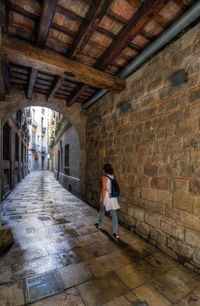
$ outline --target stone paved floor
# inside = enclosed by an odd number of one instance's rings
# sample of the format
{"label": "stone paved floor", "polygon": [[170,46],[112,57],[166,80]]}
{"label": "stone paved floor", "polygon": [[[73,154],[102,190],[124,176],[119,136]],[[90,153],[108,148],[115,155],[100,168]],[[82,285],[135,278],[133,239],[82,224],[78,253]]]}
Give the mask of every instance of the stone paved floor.
{"label": "stone paved floor", "polygon": [[96,229],[93,225],[97,217],[97,211],[65,190],[54,178],[52,174],[47,172],[33,172],[27,176],[7,198],[3,203],[3,222],[12,228],[14,236],[14,245],[6,254],[0,257],[0,306],[16,306],[31,303],[36,306],[88,305],[105,305],[109,306],[120,305],[157,306],[174,305],[183,306],[187,305],[194,306],[200,305],[200,276],[190,271],[164,255],[154,247],[135,235],[120,227],[120,240],[116,241],[110,236],[111,228],[111,222],[109,218],[105,217],[103,230]]}

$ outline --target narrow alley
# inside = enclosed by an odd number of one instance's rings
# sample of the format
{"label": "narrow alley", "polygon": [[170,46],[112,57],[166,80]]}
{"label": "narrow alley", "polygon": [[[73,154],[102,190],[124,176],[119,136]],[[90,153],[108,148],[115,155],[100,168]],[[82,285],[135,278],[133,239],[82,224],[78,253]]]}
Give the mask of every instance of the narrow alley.
{"label": "narrow alley", "polygon": [[55,179],[52,173],[38,171],[28,175],[2,203],[2,223],[11,227],[14,237],[14,243],[7,253],[0,257],[0,306],[11,305],[15,306],[33,303],[32,305],[92,305],[147,305],[151,306],[178,305],[200,305],[200,276],[194,273],[160,252],[153,246],[124,228],[120,227],[120,240],[115,240],[111,235],[111,218],[105,217],[102,230],[96,229],[93,225],[97,218],[98,212],[62,187]]}

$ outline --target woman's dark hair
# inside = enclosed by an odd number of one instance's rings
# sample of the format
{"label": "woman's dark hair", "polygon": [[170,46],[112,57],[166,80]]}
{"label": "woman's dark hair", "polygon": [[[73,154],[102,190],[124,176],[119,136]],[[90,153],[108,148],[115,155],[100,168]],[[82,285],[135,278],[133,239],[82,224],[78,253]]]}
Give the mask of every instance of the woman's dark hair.
{"label": "woman's dark hair", "polygon": [[112,166],[109,164],[104,164],[103,169],[105,172],[105,173],[110,174],[112,175],[114,172]]}

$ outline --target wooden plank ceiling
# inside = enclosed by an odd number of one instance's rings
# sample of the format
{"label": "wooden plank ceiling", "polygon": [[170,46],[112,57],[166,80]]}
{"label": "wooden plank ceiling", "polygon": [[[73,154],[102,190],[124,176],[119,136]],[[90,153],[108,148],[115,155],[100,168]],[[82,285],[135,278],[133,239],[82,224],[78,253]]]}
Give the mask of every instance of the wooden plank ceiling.
{"label": "wooden plank ceiling", "polygon": [[101,88],[122,91],[126,82],[114,76],[156,38],[191,6],[196,1],[192,0],[100,0],[93,1],[89,0],[6,0],[5,4],[7,20],[7,26],[3,34],[0,68],[3,72],[4,83],[1,87],[8,93],[10,87],[15,87],[26,91],[27,97],[31,99],[34,93],[44,93],[49,101],[54,97],[66,100],[67,105],[70,106],[74,103],[84,103]]}

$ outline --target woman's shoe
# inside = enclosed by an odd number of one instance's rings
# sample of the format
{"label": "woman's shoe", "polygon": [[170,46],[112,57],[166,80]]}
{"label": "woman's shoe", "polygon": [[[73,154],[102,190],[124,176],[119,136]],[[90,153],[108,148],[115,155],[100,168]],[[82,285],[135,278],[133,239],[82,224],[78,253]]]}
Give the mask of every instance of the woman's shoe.
{"label": "woman's shoe", "polygon": [[119,239],[119,234],[117,233],[113,233],[113,236],[118,239]]}
{"label": "woman's shoe", "polygon": [[100,224],[96,223],[95,222],[94,226],[99,229],[103,228],[102,227]]}

